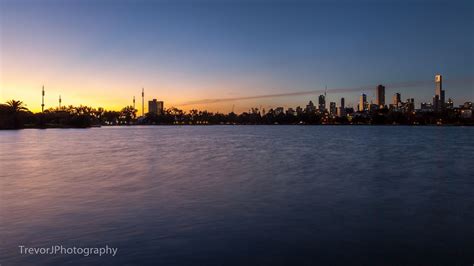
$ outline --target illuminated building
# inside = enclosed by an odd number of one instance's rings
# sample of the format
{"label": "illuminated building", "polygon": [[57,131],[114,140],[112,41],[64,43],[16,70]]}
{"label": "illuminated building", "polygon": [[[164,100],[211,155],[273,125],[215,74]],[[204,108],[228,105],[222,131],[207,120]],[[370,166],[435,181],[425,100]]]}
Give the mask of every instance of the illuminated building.
{"label": "illuminated building", "polygon": [[399,107],[399,106],[401,102],[401,94],[399,93],[395,93],[392,97],[392,102],[393,106],[398,107]]}
{"label": "illuminated building", "polygon": [[446,108],[449,109],[453,109],[454,105],[454,103],[452,99],[450,98],[449,98],[447,103],[446,104]]}
{"label": "illuminated building", "polygon": [[465,102],[464,104],[460,106],[460,113],[462,118],[472,118],[473,116],[472,102]]}
{"label": "illuminated building", "polygon": [[444,109],[445,105],[445,91],[443,90],[442,83],[442,75],[438,74],[436,75],[435,76],[435,95],[433,99],[433,106],[435,110],[436,111],[440,111]]}
{"label": "illuminated building", "polygon": [[363,111],[367,111],[368,107],[367,96],[366,94],[361,94],[358,107],[358,110],[362,112]]}
{"label": "illuminated building", "polygon": [[423,112],[431,112],[433,111],[433,107],[431,103],[427,102],[425,103],[421,103],[420,107],[420,111]]}

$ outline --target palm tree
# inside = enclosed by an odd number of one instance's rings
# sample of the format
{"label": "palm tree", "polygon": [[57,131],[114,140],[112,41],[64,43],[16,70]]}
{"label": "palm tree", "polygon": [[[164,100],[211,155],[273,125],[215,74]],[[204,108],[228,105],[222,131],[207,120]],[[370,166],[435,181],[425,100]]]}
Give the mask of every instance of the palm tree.
{"label": "palm tree", "polygon": [[22,128],[23,126],[23,118],[27,111],[29,111],[25,106],[23,102],[21,101],[17,101],[12,99],[12,100],[6,102],[6,109],[9,114],[11,120],[10,121],[11,128]]}
{"label": "palm tree", "polygon": [[12,100],[6,102],[6,103],[9,108],[11,113],[16,114],[25,111],[30,111],[26,107],[22,101],[17,101],[12,99]]}

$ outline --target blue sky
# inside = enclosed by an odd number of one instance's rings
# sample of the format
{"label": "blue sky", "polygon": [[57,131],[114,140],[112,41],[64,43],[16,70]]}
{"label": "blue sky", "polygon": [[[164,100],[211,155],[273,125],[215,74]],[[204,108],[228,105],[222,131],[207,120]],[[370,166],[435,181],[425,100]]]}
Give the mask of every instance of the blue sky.
{"label": "blue sky", "polygon": [[[446,80],[446,96],[455,98],[457,104],[474,99],[474,82],[449,85],[449,81],[474,76],[474,1],[192,1],[9,1],[1,0],[2,98],[25,97],[45,83],[52,93],[63,93],[71,102],[80,101],[94,105],[114,106],[128,103],[133,94],[138,97],[142,85],[146,88],[148,94],[172,104],[205,98],[233,97],[309,90],[325,88],[355,87],[379,83],[388,84],[406,81],[433,80],[435,72],[443,74]],[[233,103],[243,109],[253,106],[302,105],[317,95],[255,100]],[[400,91],[403,99],[414,97],[417,102],[430,100],[434,92],[434,85],[387,91],[387,102],[392,93]],[[329,100],[337,101],[339,97],[345,96],[349,104],[355,104],[358,93],[345,95],[330,94]],[[371,97],[373,88],[360,88]],[[208,109],[225,109],[225,106],[204,106]]]}

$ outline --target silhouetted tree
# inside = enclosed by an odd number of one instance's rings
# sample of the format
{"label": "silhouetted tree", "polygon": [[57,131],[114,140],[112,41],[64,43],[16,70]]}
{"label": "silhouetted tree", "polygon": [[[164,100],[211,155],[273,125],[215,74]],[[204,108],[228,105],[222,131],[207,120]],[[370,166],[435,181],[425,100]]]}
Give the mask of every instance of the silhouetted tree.
{"label": "silhouetted tree", "polygon": [[22,101],[17,101],[12,99],[12,100],[7,101],[6,103],[9,108],[10,112],[14,114],[17,113],[19,113],[23,111],[30,111],[26,107]]}
{"label": "silhouetted tree", "polygon": [[0,119],[1,120],[0,124],[0,128],[6,128],[15,129],[22,128],[24,124],[23,122],[28,113],[30,113],[22,101],[12,100],[6,101],[6,105],[3,106],[1,111],[2,113]]}
{"label": "silhouetted tree", "polygon": [[126,124],[129,125],[134,118],[135,120],[136,116],[137,110],[131,106],[127,106],[123,108],[120,113],[119,119],[122,124]]}

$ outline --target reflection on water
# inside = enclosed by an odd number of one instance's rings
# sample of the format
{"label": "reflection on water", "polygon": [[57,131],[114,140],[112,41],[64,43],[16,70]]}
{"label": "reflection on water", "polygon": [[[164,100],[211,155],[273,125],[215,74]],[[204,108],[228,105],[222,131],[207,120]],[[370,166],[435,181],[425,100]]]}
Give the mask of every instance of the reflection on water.
{"label": "reflection on water", "polygon": [[[161,127],[137,127],[0,131],[1,190],[0,197],[0,264],[5,265],[46,265],[50,264],[93,265],[194,265],[365,264],[372,264],[471,265],[474,261],[474,128],[422,127],[239,126],[182,127],[165,126]],[[85,247],[99,247],[107,245],[120,248],[116,257],[86,257],[78,255],[20,255],[18,245],[33,247],[47,247],[54,245]]]}

